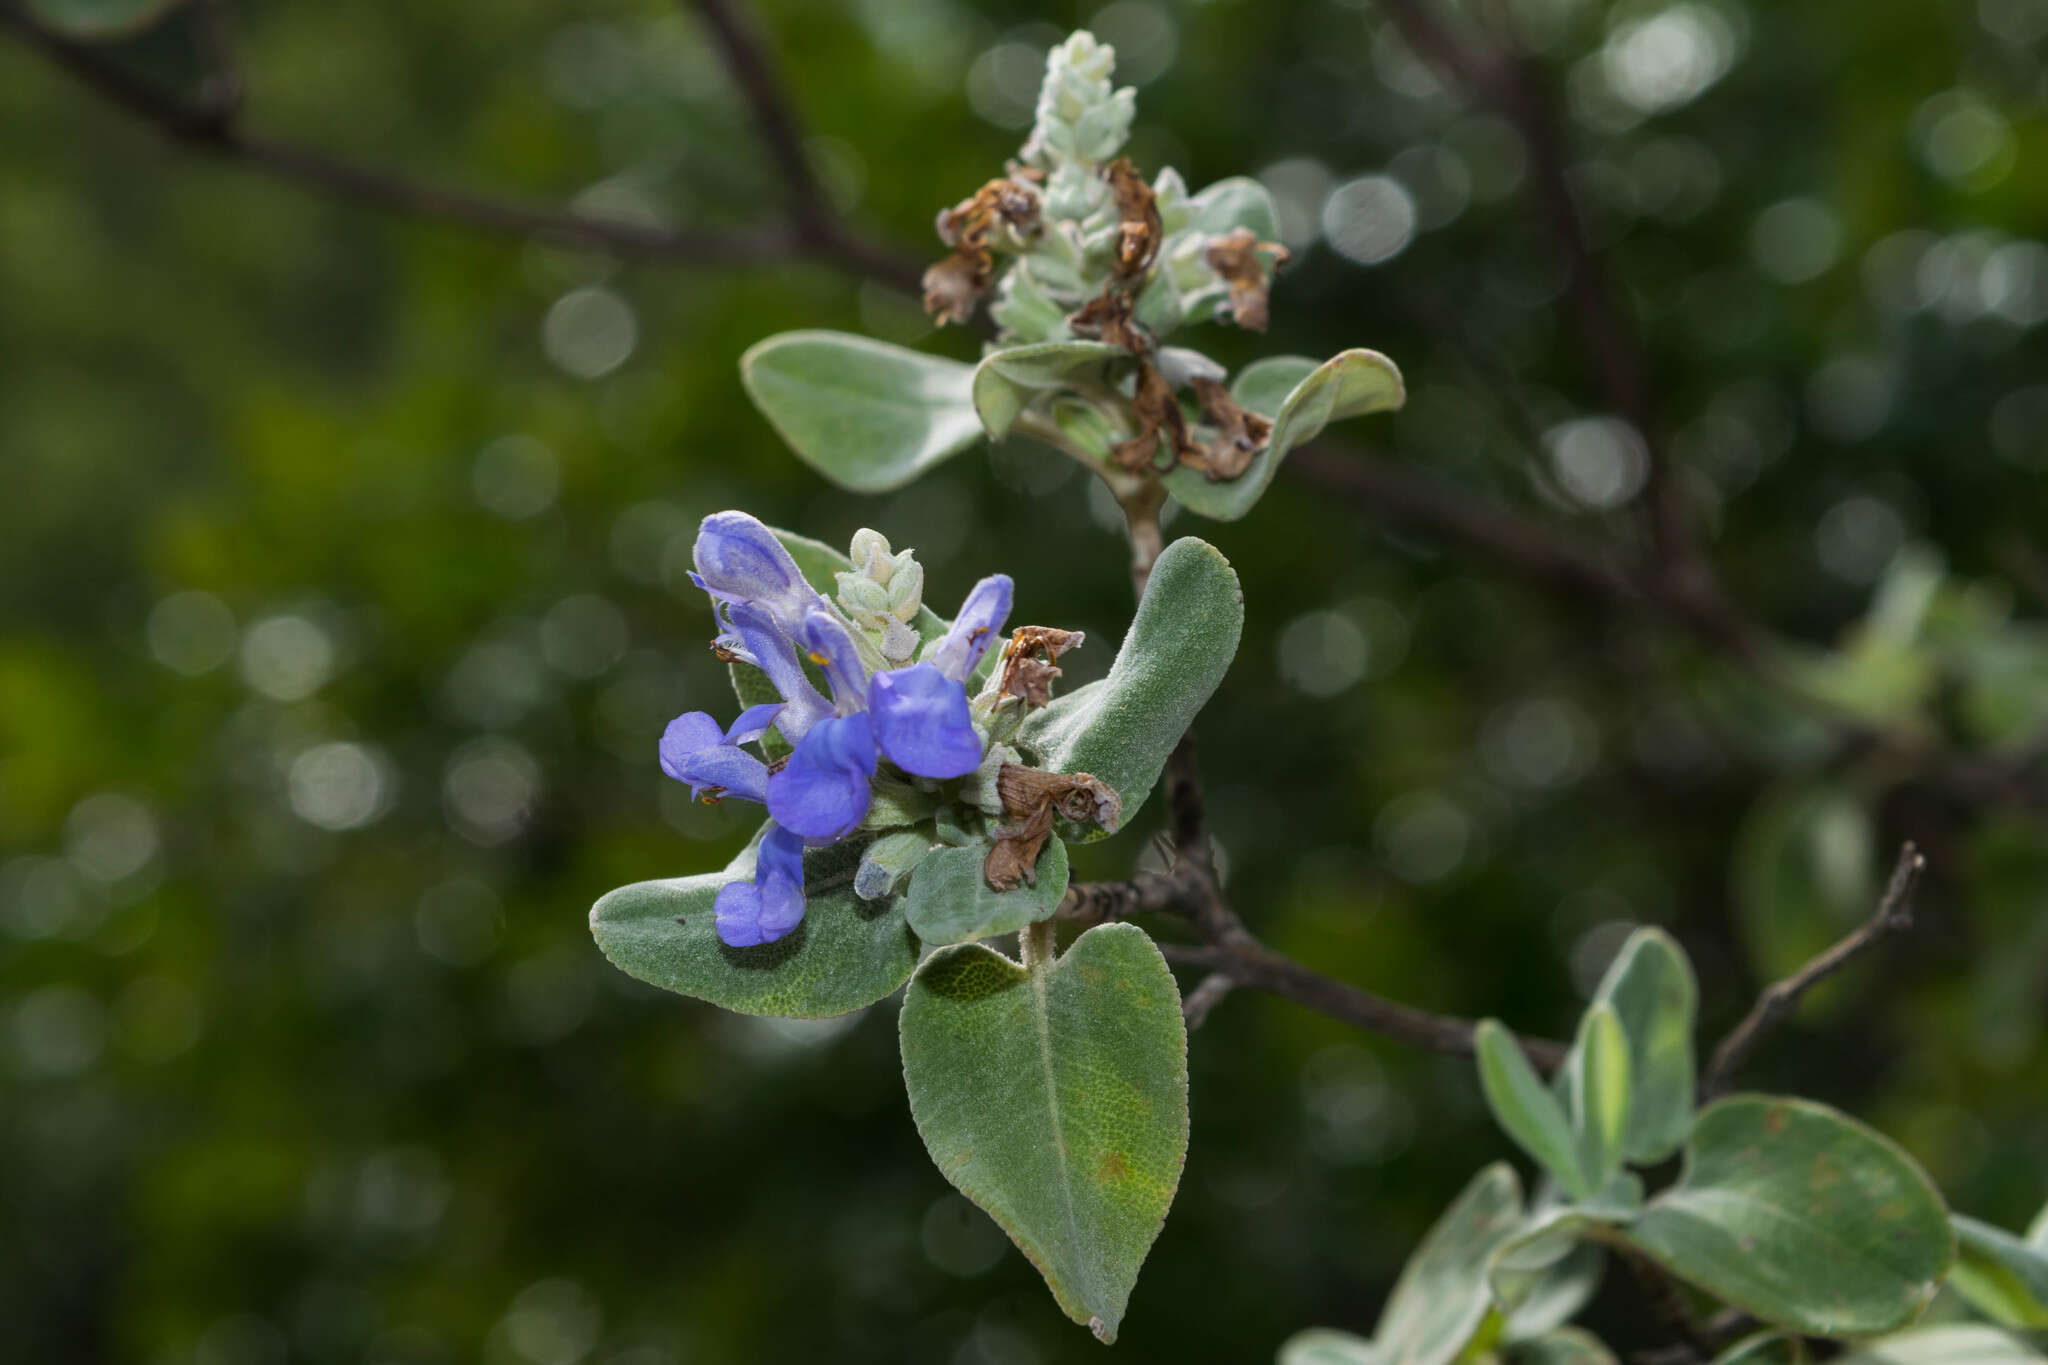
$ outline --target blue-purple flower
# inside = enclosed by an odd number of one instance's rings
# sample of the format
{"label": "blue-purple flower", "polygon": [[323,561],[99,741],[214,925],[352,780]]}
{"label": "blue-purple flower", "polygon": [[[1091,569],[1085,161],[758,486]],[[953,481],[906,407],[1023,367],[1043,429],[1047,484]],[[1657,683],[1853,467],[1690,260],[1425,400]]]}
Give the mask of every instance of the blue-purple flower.
{"label": "blue-purple flower", "polygon": [[[942,780],[964,777],[982,765],[986,740],[975,725],[965,685],[1000,632],[1012,604],[1012,580],[999,574],[977,583],[947,633],[925,649],[923,661],[895,668],[879,641],[864,636],[828,599],[810,587],[791,556],[765,524],[741,512],[722,512],[704,519],[695,547],[693,580],[711,596],[722,628],[715,644],[722,655],[758,667],[784,700],[748,708],[729,729],[704,712],[684,713],[669,724],[660,744],[661,767],[703,800],[737,797],[765,804],[771,821],[759,845],[753,880],[726,884],[715,900],[715,921],[720,940],[739,948],[772,942],[793,931],[804,915],[802,849],[835,843],[854,833],[868,815],[874,781],[883,762],[915,778]],[[794,748],[785,761],[773,766],[745,748],[772,729]],[[804,661],[818,666],[830,693],[829,699],[812,682]]]}

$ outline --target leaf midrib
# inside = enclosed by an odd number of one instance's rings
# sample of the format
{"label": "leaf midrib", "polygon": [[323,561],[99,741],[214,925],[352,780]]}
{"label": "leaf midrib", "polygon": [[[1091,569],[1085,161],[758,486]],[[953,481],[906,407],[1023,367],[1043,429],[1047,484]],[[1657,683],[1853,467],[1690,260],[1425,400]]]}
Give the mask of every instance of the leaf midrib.
{"label": "leaf midrib", "polygon": [[[1076,1266],[1086,1266],[1086,1258],[1082,1253],[1082,1238],[1075,1203],[1053,1062],[1048,995],[1048,981],[1054,966],[1026,968],[1032,991],[1034,1020],[1039,1048],[1039,1064],[1045,1087],[1056,1167],[1069,1238],[1069,1248]],[[1081,1297],[1091,1314],[1095,1312],[1092,1282],[1082,1287]]]}

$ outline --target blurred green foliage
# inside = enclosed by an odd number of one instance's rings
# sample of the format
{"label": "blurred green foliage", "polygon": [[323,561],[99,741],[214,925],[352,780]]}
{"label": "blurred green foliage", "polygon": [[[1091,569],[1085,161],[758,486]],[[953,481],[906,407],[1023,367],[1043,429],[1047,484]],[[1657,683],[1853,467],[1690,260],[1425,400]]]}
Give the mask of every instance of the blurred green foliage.
{"label": "blurred green foliage", "polygon": [[[727,505],[837,543],[866,523],[917,549],[939,601],[998,569],[1018,578],[1018,618],[1088,630],[1070,677],[1099,676],[1130,614],[1123,551],[1080,472],[1024,449],[964,457],[884,500],[831,491],[784,450],[741,394],[736,357],[771,331],[836,326],[971,359],[970,335],[931,336],[913,301],[814,264],[741,269],[627,265],[344,206],[166,145],[14,44],[0,56],[0,761],[0,1303],[19,1359],[207,1364],[861,1360],[1003,1365],[1098,1358],[995,1229],[932,1172],[903,1104],[892,1005],[822,1026],[739,1019],[642,987],[601,962],[584,911],[609,886],[722,866],[745,829],[659,778],[652,745],[668,716],[725,694],[702,600],[681,577],[696,518]],[[1740,1015],[1761,978],[1861,915],[1898,839],[1918,838],[1933,862],[1918,932],[1825,987],[1754,1065],[1757,1083],[1834,1102],[1900,1139],[1962,1210],[2017,1229],[2044,1198],[2048,852],[2036,796],[1929,780],[1928,749],[2024,754],[2041,726],[2048,247],[2047,3],[1508,3],[1566,111],[1572,186],[1646,345],[1660,414],[1736,596],[1837,675],[1808,682],[1872,723],[1875,741],[1845,746],[1655,622],[1549,596],[1476,556],[1284,477],[1247,521],[1203,526],[1245,581],[1245,647],[1197,731],[1236,902],[1262,936],[1328,972],[1430,1007],[1563,1034],[1632,925],[1664,925],[1694,956],[1708,1037]],[[1367,3],[1119,0],[1102,10],[946,0],[763,3],[824,182],[869,233],[935,255],[930,220],[1015,148],[1046,44],[1090,23],[1143,84],[1135,157],[1206,181],[1256,172],[1279,196],[1296,260],[1277,285],[1269,339],[1214,332],[1221,359],[1375,346],[1401,363],[1412,401],[1359,438],[1481,503],[1516,507],[1600,546],[1630,543],[1641,450],[1601,406],[1507,126],[1429,74]],[[256,126],[440,182],[688,225],[764,223],[780,192],[732,84],[684,5],[251,4],[234,6]],[[1241,992],[1194,1036],[1189,1169],[1116,1348],[1126,1361],[1259,1358],[1307,1322],[1368,1329],[1397,1267],[1473,1169],[1504,1154],[1467,1063],[1414,1054]],[[155,80],[196,80],[201,48],[178,13],[116,49]],[[1919,609],[1877,593],[1902,548],[1937,546],[1946,598]],[[1623,1286],[1590,1318],[1625,1347],[1647,1330]],[[1077,876],[1121,875],[1132,840],[1077,852]]]}

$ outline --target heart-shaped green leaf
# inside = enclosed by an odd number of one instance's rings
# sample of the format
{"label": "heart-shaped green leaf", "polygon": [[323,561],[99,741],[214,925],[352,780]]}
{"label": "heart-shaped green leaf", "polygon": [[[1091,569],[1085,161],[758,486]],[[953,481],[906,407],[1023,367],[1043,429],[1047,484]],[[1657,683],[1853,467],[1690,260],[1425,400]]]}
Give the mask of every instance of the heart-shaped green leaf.
{"label": "heart-shaped green leaf", "polygon": [[981,945],[958,945],[933,952],[912,979],[900,1016],[903,1063],[913,1118],[931,1156],[947,1179],[990,1214],[1042,1273],[1063,1311],[1107,1342],[1114,1339],[1143,1258],[1156,1237],[1179,1182],[1188,1138],[1186,1046],[1177,986],[1156,946],[1136,926],[1112,923],[1086,931],[1059,959],[1024,967]]}
{"label": "heart-shaped green leaf", "polygon": [[1913,1329],[1867,1344],[1851,1354],[1837,1358],[1836,1365],[2040,1365],[2047,1358],[2018,1339],[1994,1328],[1969,1324],[1947,1324]]}
{"label": "heart-shaped green leaf", "polygon": [[973,366],[859,336],[815,329],[779,334],[757,343],[741,357],[741,376],[748,394],[783,439],[806,463],[839,485],[862,493],[896,489],[981,438],[970,390]]}
{"label": "heart-shaped green leaf", "polygon": [[[1053,772],[1089,772],[1115,789],[1122,800],[1122,820],[1127,824],[1149,795],[1170,753],[1223,677],[1235,653],[1243,622],[1242,594],[1236,574],[1219,551],[1197,538],[1184,538],[1171,544],[1157,559],[1135,617],[1107,677],[1059,697],[1024,721],[1019,738]],[[1106,832],[1093,829],[1080,837],[1102,837]]]}
{"label": "heart-shaped green leaf", "polygon": [[1611,1004],[1596,1001],[1585,1013],[1562,1075],[1566,1085],[1568,1110],[1578,1141],[1580,1167],[1590,1188],[1601,1189],[1620,1171],[1629,1114],[1631,1085],[1629,1041]]}
{"label": "heart-shaped green leaf", "polygon": [[591,912],[591,930],[602,951],[616,966],[645,982],[746,1014],[812,1018],[843,1014],[880,1000],[903,984],[917,964],[918,943],[905,922],[900,900],[874,902],[858,899],[852,885],[861,850],[851,842],[805,853],[806,915],[797,929],[776,943],[733,949],[717,938],[713,914],[715,893],[728,882],[752,876],[756,846],[751,844],[723,872],[623,886],[600,899]]}
{"label": "heart-shaped green leaf", "polygon": [[1618,1365],[1617,1358],[1597,1337],[1579,1327],[1564,1327],[1542,1335],[1514,1343],[1505,1354],[1508,1365]]}
{"label": "heart-shaped green leaf", "polygon": [[1682,1147],[1694,1113],[1695,1066],[1693,1034],[1697,994],[1694,976],[1682,949],[1662,930],[1644,927],[1631,936],[1602,979],[1593,999],[1614,1008],[1629,1044],[1630,1097],[1624,1157],[1633,1164],[1648,1165],[1664,1160]]}
{"label": "heart-shaped green leaf", "polygon": [[2048,1255],[2005,1230],[1958,1213],[1950,1219],[1958,1237],[1958,1260],[1949,1281],[1982,1313],[2007,1327],[2048,1328]]}
{"label": "heart-shaped green leaf", "polygon": [[1583,1168],[1577,1142],[1563,1105],[1534,1070],[1512,1033],[1497,1020],[1487,1019],[1478,1024],[1475,1037],[1478,1066],[1485,1099],[1500,1126],[1516,1144],[1540,1163],[1576,1201],[1592,1197],[1596,1187]]}
{"label": "heart-shaped green leaf", "polygon": [[[1300,361],[1276,359],[1249,368],[1232,390],[1239,402],[1272,418],[1273,427],[1266,447],[1255,456],[1245,471],[1235,479],[1212,481],[1198,471],[1181,466],[1162,476],[1166,486],[1189,510],[1217,520],[1235,520],[1245,515],[1266,491],[1288,451],[1316,437],[1330,422],[1401,407],[1406,398],[1402,378],[1394,362],[1372,350],[1354,349],[1343,352],[1302,377],[1275,409],[1260,409],[1257,401],[1269,401],[1273,378],[1287,373],[1279,365],[1299,366]],[[1258,371],[1255,382],[1245,380]]]}
{"label": "heart-shaped green leaf", "polygon": [[1057,341],[1010,347],[989,352],[974,369],[971,378],[971,400],[988,437],[998,441],[1008,434],[1025,407],[1036,397],[1064,387],[1091,373],[1098,373],[1118,359],[1129,359],[1128,353],[1115,346],[1089,341]]}
{"label": "heart-shaped green leaf", "polygon": [[1472,1180],[1426,1235],[1404,1268],[1381,1315],[1373,1341],[1383,1365],[1446,1365],[1458,1357],[1482,1326],[1493,1306],[1487,1271],[1496,1250],[1523,1222],[1522,1193],[1514,1170],[1504,1162],[1491,1165]]}
{"label": "heart-shaped green leaf", "polygon": [[1035,882],[1000,893],[990,888],[982,871],[989,846],[979,843],[957,848],[939,848],[926,855],[912,875],[905,906],[907,922],[926,944],[936,946],[969,942],[1016,930],[1052,916],[1064,896],[1070,875],[1064,844],[1054,837],[1048,841],[1035,864]]}
{"label": "heart-shaped green leaf", "polygon": [[1814,1335],[1838,1336],[1890,1330],[1910,1320],[1932,1296],[1955,1257],[1955,1242],[1941,1198],[1918,1165],[1890,1140],[1822,1104],[1773,1097],[1737,1096],[1701,1111],[1686,1149],[1685,1171],[1677,1184],[1658,1195],[1626,1233],[1628,1240],[1679,1276],[1767,1323]]}
{"label": "heart-shaped green leaf", "polygon": [[131,36],[150,27],[179,5],[183,0],[29,0],[27,7],[35,18],[68,36],[89,41],[105,41]]}
{"label": "heart-shaped green leaf", "polygon": [[1277,1354],[1277,1365],[1385,1365],[1373,1342],[1357,1335],[1327,1328],[1312,1328],[1297,1333],[1284,1341]]}

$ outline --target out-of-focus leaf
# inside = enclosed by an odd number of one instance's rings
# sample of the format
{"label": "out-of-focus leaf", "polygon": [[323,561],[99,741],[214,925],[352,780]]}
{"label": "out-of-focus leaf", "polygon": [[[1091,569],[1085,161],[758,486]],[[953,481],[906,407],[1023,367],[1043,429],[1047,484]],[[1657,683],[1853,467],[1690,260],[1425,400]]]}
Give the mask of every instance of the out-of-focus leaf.
{"label": "out-of-focus leaf", "polygon": [[1514,1343],[1505,1354],[1509,1365],[1617,1365],[1616,1357],[1598,1338],[1581,1328],[1564,1327],[1539,1336]]}
{"label": "out-of-focus leaf", "polygon": [[[1788,975],[1869,914],[1876,894],[1875,834],[1867,811],[1849,790],[1835,785],[1784,786],[1768,794],[1745,818],[1734,847],[1733,879],[1744,940],[1760,974],[1772,979]],[[1807,1008],[1827,1008],[1825,984]]]}
{"label": "out-of-focus leaf", "polygon": [[1378,1359],[1386,1365],[1446,1365],[1459,1356],[1487,1318],[1493,1302],[1486,1272],[1496,1249],[1523,1221],[1520,1181],[1505,1162],[1492,1164],[1472,1180],[1429,1231],[1407,1263],[1381,1315],[1374,1338]]}
{"label": "out-of-focus leaf", "polygon": [[1804,1355],[1800,1338],[1780,1332],[1767,1330],[1754,1333],[1738,1341],[1716,1356],[1713,1365],[1801,1365]]}
{"label": "out-of-focus leaf", "polygon": [[1967,1324],[1946,1324],[1912,1329],[1866,1344],[1851,1354],[1838,1358],[1837,1365],[2039,1365],[2046,1357],[2013,1336],[1994,1328]]}
{"label": "out-of-focus leaf", "polygon": [[1084,375],[1100,372],[1119,359],[1129,359],[1127,351],[1096,341],[1045,342],[990,351],[974,369],[971,378],[971,401],[989,438],[997,441],[1008,435],[1019,415],[1033,399],[1071,384]]}
{"label": "out-of-focus leaf", "polygon": [[[1518,1291],[1518,1300],[1503,1323],[1502,1338],[1510,1343],[1544,1335],[1568,1323],[1594,1296],[1605,1272],[1607,1252],[1597,1243],[1578,1242],[1562,1257],[1537,1273],[1525,1291]],[[1494,1267],[1489,1265],[1489,1280]]]}
{"label": "out-of-focus leaf", "polygon": [[[1056,698],[1050,705],[1033,713],[1020,729],[1020,741],[1037,752],[1046,768],[1060,772],[1088,772],[1112,786],[1121,797],[1123,821],[1127,824],[1148,797],[1170,753],[1220,681],[1235,654],[1243,622],[1243,600],[1237,576],[1221,553],[1198,539],[1184,537],[1159,555],[1130,629],[1107,677]],[[1090,830],[1082,838],[1102,837],[1103,832]]]}
{"label": "out-of-focus leaf", "polygon": [[900,1016],[903,1063],[913,1117],[930,1154],[946,1178],[993,1216],[1044,1276],[1062,1310],[1107,1342],[1114,1340],[1141,1263],[1162,1225],[1180,1178],[1188,1137],[1186,1048],[1177,986],[1161,954],[1141,929],[1112,923],[1086,931],[1058,960],[1028,969],[981,945],[957,945],[932,953],[913,978]]}
{"label": "out-of-focus leaf", "polygon": [[1210,184],[1192,197],[1190,225],[1205,234],[1222,235],[1240,227],[1247,228],[1261,240],[1275,240],[1279,235],[1278,220],[1271,193],[1259,181],[1246,177],[1231,177]]}
{"label": "out-of-focus leaf", "polygon": [[720,873],[632,884],[605,895],[590,912],[591,930],[601,949],[617,967],[646,982],[746,1014],[812,1018],[845,1014],[887,996],[906,981],[917,964],[917,941],[905,922],[901,900],[864,901],[852,889],[860,851],[852,842],[805,852],[806,909],[804,921],[781,941],[748,948],[733,948],[718,940],[713,913],[715,894],[726,883],[752,875],[758,839]]}
{"label": "out-of-focus leaf", "polygon": [[131,36],[150,28],[185,0],[27,0],[26,8],[36,19],[69,36],[89,41],[107,41]]}
{"label": "out-of-focus leaf", "polygon": [[1526,1303],[1532,1303],[1546,1282],[1574,1257],[1581,1245],[1581,1234],[1596,1222],[1577,1206],[1567,1205],[1536,1209],[1525,1224],[1495,1250],[1488,1272],[1497,1306],[1511,1315]]}
{"label": "out-of-focus leaf", "polygon": [[1687,1146],[1685,1171],[1678,1183],[1654,1198],[1624,1235],[1674,1274],[1769,1323],[1814,1335],[1847,1335],[1891,1330],[1910,1320],[1930,1299],[1955,1258],[1955,1243],[1940,1196],[1913,1160],[1886,1138],[1822,1104],[1774,1097],[1738,1096],[1718,1102],[1701,1112]]}
{"label": "out-of-focus leaf", "polygon": [[1629,1104],[1625,1156],[1629,1162],[1646,1165],[1663,1160],[1680,1149],[1693,1120],[1695,1083],[1694,1031],[1697,989],[1692,969],[1681,948],[1659,928],[1642,928],[1633,933],[1602,979],[1593,1001],[1612,1006],[1625,1032],[1629,1048]]}
{"label": "out-of-focus leaf", "polygon": [[1277,1365],[1384,1365],[1372,1341],[1357,1335],[1327,1328],[1312,1328],[1300,1332],[1284,1341],[1277,1354]]}
{"label": "out-of-focus leaf", "polygon": [[971,397],[972,366],[859,336],[819,330],[779,333],[752,346],[741,359],[741,376],[748,394],[793,451],[825,477],[856,492],[879,492],[899,487],[981,438],[981,425]]}
{"label": "out-of-focus leaf", "polygon": [[1958,1258],[1950,1282],[1980,1311],[2005,1327],[2048,1328],[2048,1254],[2005,1230],[1959,1213],[1950,1218],[1958,1238]]}
{"label": "out-of-focus leaf", "polygon": [[1569,1116],[1576,1133],[1580,1167],[1589,1186],[1597,1189],[1605,1185],[1620,1169],[1628,1126],[1631,1087],[1629,1042],[1613,1006],[1601,1000],[1586,1011],[1564,1070]]}
{"label": "out-of-focus leaf", "polygon": [[[1277,409],[1262,413],[1273,420],[1269,441],[1241,475],[1233,479],[1212,481],[1196,470],[1179,467],[1162,476],[1167,488],[1190,510],[1217,520],[1236,520],[1249,512],[1270,484],[1287,452],[1317,436],[1331,422],[1401,407],[1406,395],[1399,369],[1384,356],[1370,350],[1356,349],[1343,352],[1314,369],[1287,394]],[[1251,387],[1232,390],[1240,402],[1257,410],[1247,396],[1270,399],[1270,386],[1263,374]]]}
{"label": "out-of-focus leaf", "polygon": [[1512,1033],[1496,1020],[1481,1020],[1476,1033],[1477,1061],[1483,1089],[1489,1108],[1505,1133],[1543,1166],[1574,1199],[1590,1198],[1595,1186],[1583,1167],[1577,1142],[1563,1105],[1537,1075]]}
{"label": "out-of-focus leaf", "polygon": [[1065,845],[1056,837],[1049,839],[1035,866],[1036,883],[1001,892],[990,889],[982,870],[989,848],[982,844],[933,850],[919,863],[911,877],[904,908],[909,925],[925,943],[935,946],[967,942],[1009,932],[1053,915],[1065,893],[1069,875]]}

